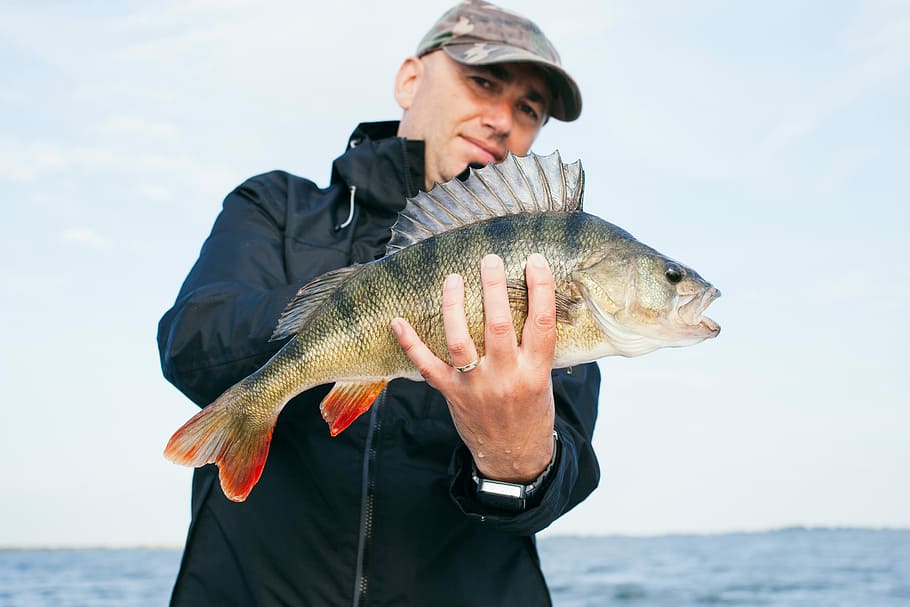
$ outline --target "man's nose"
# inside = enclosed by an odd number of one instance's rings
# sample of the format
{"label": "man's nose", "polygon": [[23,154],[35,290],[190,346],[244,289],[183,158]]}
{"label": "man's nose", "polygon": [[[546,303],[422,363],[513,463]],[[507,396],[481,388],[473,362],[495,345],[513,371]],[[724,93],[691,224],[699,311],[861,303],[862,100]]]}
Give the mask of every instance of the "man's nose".
{"label": "man's nose", "polygon": [[485,109],[484,116],[485,123],[493,129],[499,135],[506,136],[510,133],[513,119],[512,112],[512,104],[505,99],[490,100]]}

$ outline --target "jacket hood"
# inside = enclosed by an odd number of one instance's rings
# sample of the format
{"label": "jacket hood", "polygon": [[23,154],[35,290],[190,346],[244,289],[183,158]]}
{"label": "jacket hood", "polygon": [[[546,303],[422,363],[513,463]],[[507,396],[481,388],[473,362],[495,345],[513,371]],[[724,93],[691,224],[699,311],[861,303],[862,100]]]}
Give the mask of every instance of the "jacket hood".
{"label": "jacket hood", "polygon": [[424,141],[408,140],[397,136],[399,121],[360,123],[349,138],[346,151],[334,161],[332,171],[332,185],[343,184],[356,187],[356,199],[358,204],[385,211],[397,212],[404,208],[407,197],[415,196],[424,185]]}

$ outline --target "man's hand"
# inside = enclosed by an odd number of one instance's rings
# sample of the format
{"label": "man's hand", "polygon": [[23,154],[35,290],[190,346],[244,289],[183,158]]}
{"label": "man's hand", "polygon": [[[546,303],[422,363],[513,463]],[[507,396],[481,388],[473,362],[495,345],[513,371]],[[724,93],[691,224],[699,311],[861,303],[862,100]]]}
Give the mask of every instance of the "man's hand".
{"label": "man's hand", "polygon": [[[428,383],[441,392],[446,399],[457,431],[471,452],[479,472],[486,478],[511,482],[530,482],[546,468],[553,456],[554,400],[550,373],[556,340],[556,323],[554,283],[548,264],[541,254],[532,254],[525,265],[528,289],[528,317],[518,346],[507,295],[505,270],[501,258],[490,254],[482,260],[481,275],[485,316],[485,355],[480,359],[468,331],[464,310],[464,286],[462,278],[456,274],[448,276],[443,287],[442,310],[447,345],[454,367],[436,357],[421,340],[407,321],[401,318],[394,319],[391,325],[400,345]],[[479,360],[476,368],[460,373],[455,369]]]}

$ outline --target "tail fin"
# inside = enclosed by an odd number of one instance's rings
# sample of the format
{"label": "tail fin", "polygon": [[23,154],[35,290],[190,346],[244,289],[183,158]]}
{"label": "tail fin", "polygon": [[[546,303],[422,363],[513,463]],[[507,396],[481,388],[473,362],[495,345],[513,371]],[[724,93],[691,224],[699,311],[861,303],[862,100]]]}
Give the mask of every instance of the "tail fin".
{"label": "tail fin", "polygon": [[261,476],[268,453],[274,427],[284,403],[273,406],[265,406],[260,402],[253,405],[248,378],[231,387],[216,400],[193,417],[174,433],[164,451],[165,457],[175,463],[198,467],[210,463],[218,464],[221,487],[226,497],[233,501],[240,502],[244,501]]}

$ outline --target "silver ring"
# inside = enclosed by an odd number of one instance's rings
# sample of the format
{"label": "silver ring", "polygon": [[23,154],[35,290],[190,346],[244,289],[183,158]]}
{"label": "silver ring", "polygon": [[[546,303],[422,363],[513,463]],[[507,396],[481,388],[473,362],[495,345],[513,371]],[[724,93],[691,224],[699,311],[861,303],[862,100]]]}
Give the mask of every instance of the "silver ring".
{"label": "silver ring", "polygon": [[479,363],[479,359],[476,359],[471,362],[463,366],[455,366],[456,371],[460,373],[465,373],[472,370],[477,367]]}

